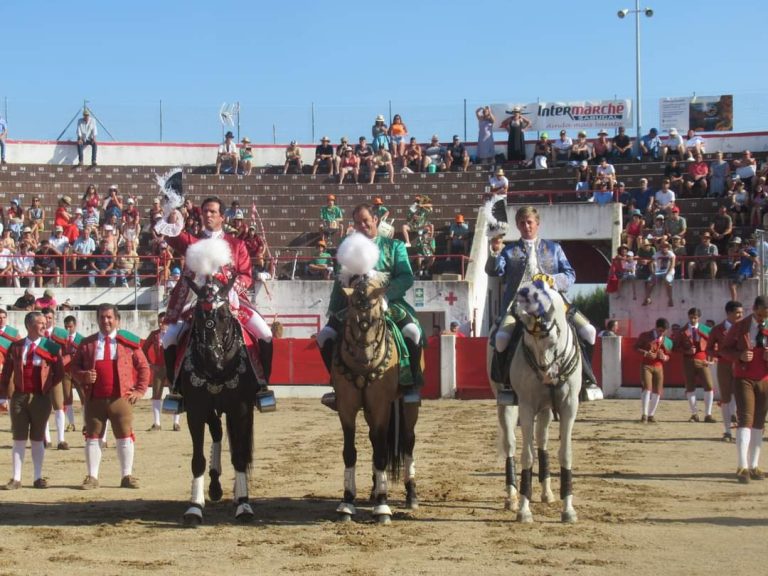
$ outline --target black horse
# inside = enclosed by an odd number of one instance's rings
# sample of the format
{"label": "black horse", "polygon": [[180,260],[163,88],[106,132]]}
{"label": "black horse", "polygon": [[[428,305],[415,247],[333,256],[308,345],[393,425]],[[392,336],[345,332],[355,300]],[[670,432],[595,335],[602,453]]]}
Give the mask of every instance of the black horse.
{"label": "black horse", "polygon": [[235,518],[241,521],[250,521],[253,517],[253,511],[248,501],[248,473],[252,463],[253,441],[253,411],[259,386],[248,357],[240,324],[230,310],[228,294],[234,283],[234,275],[226,284],[209,275],[202,287],[185,277],[197,299],[193,313],[191,329],[178,377],[178,387],[182,392],[193,449],[191,466],[193,477],[190,504],[184,515],[185,524],[196,525],[202,523],[204,503],[204,475],[206,464],[204,453],[204,440],[206,423],[210,426],[214,441],[211,454],[212,459],[210,496],[213,501],[221,497],[216,460],[220,460],[221,432],[219,416],[225,414],[232,463],[235,470],[234,496]]}

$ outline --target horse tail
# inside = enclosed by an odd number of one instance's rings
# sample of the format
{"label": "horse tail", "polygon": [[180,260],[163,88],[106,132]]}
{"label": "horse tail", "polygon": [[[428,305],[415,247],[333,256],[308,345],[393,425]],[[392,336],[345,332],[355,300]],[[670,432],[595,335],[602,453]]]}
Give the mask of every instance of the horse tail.
{"label": "horse tail", "polygon": [[392,402],[389,424],[388,435],[388,474],[391,481],[399,481],[406,453],[405,444],[406,427],[404,425],[404,404],[402,396]]}

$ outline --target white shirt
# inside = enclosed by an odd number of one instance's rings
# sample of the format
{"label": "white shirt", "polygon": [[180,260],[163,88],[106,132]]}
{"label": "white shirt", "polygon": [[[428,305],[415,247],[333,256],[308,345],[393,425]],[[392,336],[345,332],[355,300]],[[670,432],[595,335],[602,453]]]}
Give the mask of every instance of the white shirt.
{"label": "white shirt", "polygon": [[0,270],[4,270],[6,268],[10,265],[13,254],[8,248],[3,248],[0,252]]}
{"label": "white shirt", "polygon": [[[97,361],[104,360],[104,347],[105,337],[103,333],[99,332],[98,339],[96,346],[95,355],[94,359]],[[108,360],[115,360],[117,347],[116,334],[116,330],[109,334],[111,356]]]}
{"label": "white shirt", "polygon": [[665,192],[662,190],[658,190],[655,194],[655,200],[662,208],[665,207],[671,203],[675,202],[676,197],[674,192],[670,189]]}
{"label": "white shirt", "polygon": [[499,188],[508,189],[508,179],[504,176],[498,177],[492,176],[489,181],[491,188]]}
{"label": "white shirt", "polygon": [[50,245],[52,246],[62,254],[66,251],[69,246],[69,241],[66,236],[62,235],[61,237],[57,238],[54,236],[50,236],[49,241]]}
{"label": "white shirt", "polygon": [[686,148],[690,149],[694,149],[698,145],[700,145],[703,151],[705,140],[700,136],[696,135],[686,141]]}
{"label": "white shirt", "polygon": [[599,176],[608,176],[615,177],[615,169],[613,165],[609,164],[605,166],[599,165],[596,171]]}
{"label": "white shirt", "polygon": [[573,145],[572,139],[566,136],[564,140],[560,139],[556,140],[553,144],[554,149],[559,152],[565,152],[571,149]]}
{"label": "white shirt", "polygon": [[238,152],[237,145],[234,141],[230,141],[228,145],[226,141],[220,145],[218,152],[221,154],[234,154]]}
{"label": "white shirt", "polygon": [[78,121],[77,132],[77,138],[80,139],[86,140],[94,138],[97,136],[97,127],[95,121],[91,117],[86,121],[83,117]]}
{"label": "white shirt", "polygon": [[[42,339],[42,337],[40,337],[35,340],[31,340],[27,337],[24,342],[24,347],[22,353],[22,366],[26,364],[28,352],[31,344],[35,343],[34,344],[36,347],[39,346]],[[33,359],[33,366],[40,366],[43,361],[37,354],[34,354]]]}

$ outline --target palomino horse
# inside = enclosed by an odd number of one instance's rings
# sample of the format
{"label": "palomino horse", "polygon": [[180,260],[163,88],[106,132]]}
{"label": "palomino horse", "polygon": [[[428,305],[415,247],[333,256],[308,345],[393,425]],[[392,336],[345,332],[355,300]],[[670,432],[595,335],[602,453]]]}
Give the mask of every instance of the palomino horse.
{"label": "palomino horse", "polygon": [[[386,286],[378,275],[374,272],[356,278],[350,287],[342,288],[349,302],[342,332],[335,348],[331,374],[336,394],[336,402],[344,437],[343,455],[345,466],[343,499],[336,510],[340,519],[348,522],[356,512],[355,503],[356,494],[355,469],[357,454],[355,443],[356,415],[362,407],[369,429],[369,437],[373,448],[374,502],[373,515],[379,523],[388,524],[393,513],[387,503],[388,481],[388,469],[391,479],[397,479],[408,444],[412,453],[415,437],[409,440],[406,435],[405,410],[399,388],[399,360],[396,342],[387,325],[383,305]],[[406,484],[407,498],[415,505],[415,484],[411,477],[411,492]],[[406,463],[406,474],[412,471],[412,456]],[[411,413],[411,422],[415,426],[415,419]]]}
{"label": "palomino horse", "polygon": [[204,503],[204,476],[206,461],[204,454],[204,438],[206,423],[210,426],[214,441],[211,452],[211,485],[209,493],[213,501],[221,492],[218,480],[220,472],[221,438],[220,414],[225,414],[232,463],[235,470],[234,494],[235,518],[241,521],[250,521],[253,517],[253,511],[248,501],[248,472],[252,461],[253,439],[253,414],[257,385],[247,354],[240,324],[230,310],[228,295],[234,283],[234,275],[226,284],[213,276],[207,276],[204,284],[200,286],[186,276],[192,290],[197,296],[188,343],[178,376],[187,414],[188,426],[193,445],[192,466],[193,477],[190,504],[184,515],[185,524],[195,525],[202,523]]}
{"label": "palomino horse", "polygon": [[523,339],[514,354],[510,368],[511,384],[519,399],[519,413],[522,436],[520,503],[517,519],[522,522],[533,522],[533,517],[530,508],[533,460],[534,456],[534,419],[540,419],[537,435],[545,448],[552,411],[559,417],[560,431],[559,461],[560,465],[560,496],[563,503],[561,518],[562,522],[574,522],[578,519],[572,503],[572,432],[579,405],[578,397],[581,386],[581,356],[575,330],[566,321],[566,305],[561,295],[539,279],[521,287],[514,298],[517,314],[524,327]]}

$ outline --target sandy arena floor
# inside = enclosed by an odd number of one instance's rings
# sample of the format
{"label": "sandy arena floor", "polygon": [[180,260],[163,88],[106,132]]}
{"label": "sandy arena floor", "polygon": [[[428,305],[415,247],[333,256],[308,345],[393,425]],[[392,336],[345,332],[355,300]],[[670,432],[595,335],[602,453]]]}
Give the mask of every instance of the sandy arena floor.
{"label": "sandy arena floor", "polygon": [[[230,500],[233,470],[225,463],[225,501],[206,507],[206,523],[198,529],[183,528],[180,521],[190,489],[190,442],[186,429],[173,433],[169,416],[163,415],[163,432],[145,432],[152,421],[148,401],[136,411],[137,449],[135,472],[143,484],[139,491],[120,489],[115,449],[108,449],[102,464],[100,490],[88,492],[77,489],[85,474],[81,435],[68,433],[72,451],[48,451],[44,471],[53,486],[47,490],[31,489],[31,457],[27,451],[22,490],[0,493],[0,575],[227,574],[441,575],[544,574],[654,575],[665,574],[765,574],[768,566],[768,481],[739,485],[735,480],[735,447],[721,442],[721,424],[688,423],[685,402],[662,402],[656,426],[637,423],[639,401],[609,400],[583,405],[575,430],[575,502],[580,522],[574,526],[559,523],[560,504],[534,504],[535,525],[516,525],[513,513],[503,511],[503,461],[496,453],[495,408],[491,402],[427,401],[422,408],[416,451],[420,509],[412,513],[402,510],[403,486],[390,490],[396,513],[389,527],[374,525],[365,504],[353,524],[336,524],[334,511],[342,491],[341,429],[336,416],[315,400],[281,400],[275,413],[256,416],[256,462],[250,485],[257,519],[250,525],[236,525]],[[0,481],[10,478],[10,424],[7,416],[0,418]],[[359,437],[358,487],[363,494],[369,487],[370,451],[365,430]],[[552,488],[557,495],[560,485],[555,477]],[[557,433],[551,448],[556,456]]]}

